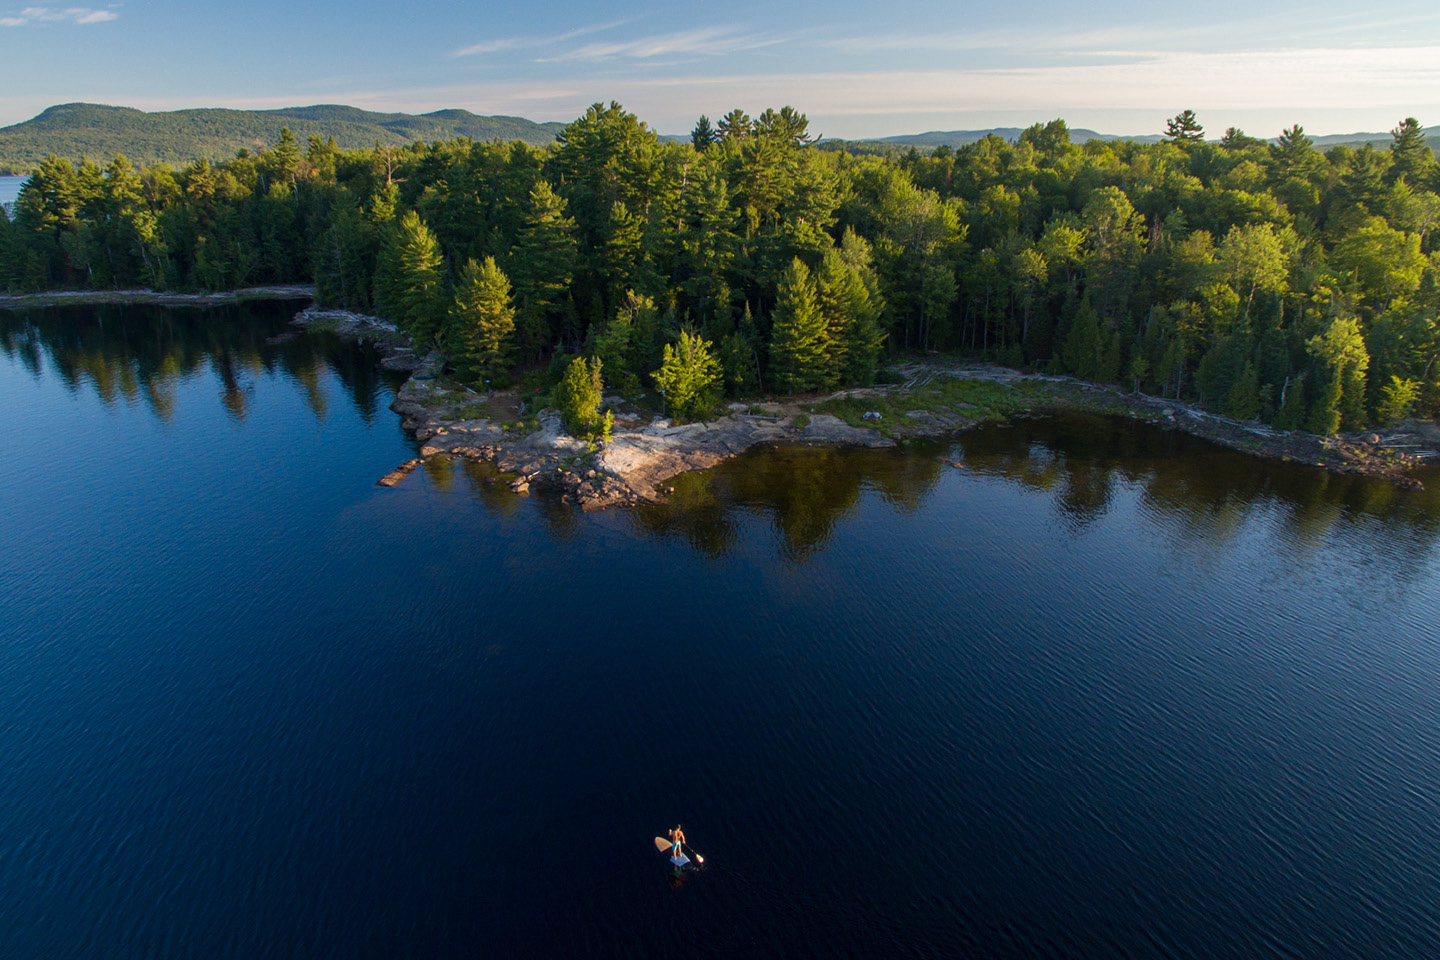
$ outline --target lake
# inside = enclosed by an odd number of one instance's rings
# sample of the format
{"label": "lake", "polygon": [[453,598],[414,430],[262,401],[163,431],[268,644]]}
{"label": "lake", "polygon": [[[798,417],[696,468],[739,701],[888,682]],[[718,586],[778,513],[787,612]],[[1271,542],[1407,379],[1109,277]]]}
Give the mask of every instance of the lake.
{"label": "lake", "polygon": [[10,210],[16,200],[23,185],[29,177],[11,176],[0,176],[0,205]]}
{"label": "lake", "polygon": [[[906,450],[763,449],[678,481],[670,504],[596,514],[514,494],[483,465],[434,461],[392,490],[374,481],[416,451],[387,407],[398,384],[365,348],[286,327],[296,304],[208,311],[83,308],[0,314],[0,457],[6,479],[0,538],[0,933],[7,957],[775,956],[1432,957],[1440,940],[1440,643],[1440,476],[1420,491],[1240,456],[1173,432],[1095,417],[1028,420]],[[679,821],[706,864],[676,881],[651,840]]]}

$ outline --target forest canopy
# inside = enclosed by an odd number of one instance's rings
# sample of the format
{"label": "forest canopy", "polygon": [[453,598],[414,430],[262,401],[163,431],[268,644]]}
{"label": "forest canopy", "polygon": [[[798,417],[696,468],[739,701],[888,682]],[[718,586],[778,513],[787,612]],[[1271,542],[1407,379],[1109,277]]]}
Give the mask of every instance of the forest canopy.
{"label": "forest canopy", "polygon": [[458,139],[348,151],[315,136],[302,146],[286,129],[271,147],[221,162],[137,168],[120,155],[102,164],[47,158],[22,190],[12,223],[0,219],[0,286],[15,291],[83,286],[207,289],[314,280],[322,303],[389,316],[419,340],[447,344],[473,378],[580,352],[599,361],[607,385],[637,390],[680,375],[680,357],[714,371],[714,387],[736,397],[769,389],[804,391],[872,381],[886,351],[944,351],[1056,371],[1199,403],[1216,412],[1326,433],[1440,411],[1440,250],[1440,169],[1417,121],[1401,120],[1387,149],[1317,148],[1297,124],[1270,143],[1232,129],[1213,142],[1189,110],[1169,120],[1160,143],[1092,141],[1077,147],[1062,120],[962,146],[866,155],[814,146],[805,116],[790,108],[700,120],[689,143],[667,142],[617,104],[595,104],[546,147]]}

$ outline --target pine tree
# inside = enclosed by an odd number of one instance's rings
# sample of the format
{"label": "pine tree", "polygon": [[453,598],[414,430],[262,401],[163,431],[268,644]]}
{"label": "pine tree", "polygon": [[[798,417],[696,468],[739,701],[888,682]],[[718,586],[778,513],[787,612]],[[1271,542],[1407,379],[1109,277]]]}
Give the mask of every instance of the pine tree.
{"label": "pine tree", "polygon": [[850,340],[849,329],[854,321],[851,314],[852,287],[859,282],[843,261],[836,250],[826,252],[816,276],[817,297],[820,310],[826,325],[826,368],[824,385],[832,388],[841,382],[846,365]]}
{"label": "pine tree", "polygon": [[1105,365],[1108,340],[1101,328],[1100,318],[1088,301],[1082,304],[1062,348],[1062,358],[1067,369],[1084,379],[1094,380],[1099,378],[1102,369]]}
{"label": "pine tree", "polygon": [[781,277],[773,319],[770,349],[770,371],[776,389],[788,392],[802,392],[817,389],[826,381],[828,360],[826,350],[827,324],[819,306],[816,287],[809,269],[796,257]]}
{"label": "pine tree", "polygon": [[701,115],[694,128],[691,135],[692,146],[698,151],[702,152],[719,140],[719,134],[712,126],[708,116]]}
{"label": "pine tree", "polygon": [[722,366],[712,353],[712,344],[687,331],[682,331],[678,343],[664,346],[662,367],[651,375],[664,398],[666,407],[675,418],[684,420],[702,416],[714,407],[719,399],[719,386],[722,375]]}
{"label": "pine tree", "polygon": [[1195,114],[1192,110],[1186,109],[1176,116],[1167,121],[1165,136],[1170,141],[1184,145],[1201,142],[1204,138],[1203,127],[1199,124]]}
{"label": "pine tree", "polygon": [[1341,423],[1340,403],[1343,395],[1343,383],[1338,371],[1328,370],[1324,374],[1320,389],[1306,422],[1306,427],[1310,432],[1323,435],[1333,435],[1338,431]]}
{"label": "pine tree", "polygon": [[454,300],[447,316],[447,338],[450,354],[462,379],[474,382],[492,377],[505,364],[515,327],[509,282],[492,257],[487,257],[481,265],[470,259],[460,271],[456,279]]}
{"label": "pine tree", "polygon": [[743,110],[736,108],[725,115],[718,124],[719,140],[729,142],[739,142],[748,139],[752,132],[752,124],[750,118]]}
{"label": "pine tree", "polygon": [[358,207],[352,202],[337,204],[332,213],[329,226],[316,243],[312,253],[312,272],[316,285],[317,300],[324,305],[365,312],[371,308],[370,276],[373,259],[373,228],[364,220]]}
{"label": "pine tree", "polygon": [[1365,398],[1365,372],[1369,365],[1369,354],[1355,318],[1337,317],[1325,332],[1307,341],[1307,347],[1322,375],[1321,389],[1311,413],[1310,428],[1314,433],[1333,434],[1342,426],[1353,429],[1364,426],[1366,421]]}
{"label": "pine tree", "polygon": [[[873,380],[880,350],[886,335],[878,321],[881,310],[860,266],[851,263],[840,247],[826,252],[817,279],[818,300],[827,326],[826,345],[828,359],[826,385],[870,384]],[[848,230],[845,237],[853,243],[864,244]],[[868,264],[868,250],[859,263]]]}
{"label": "pine tree", "polygon": [[1379,419],[1385,426],[1391,426],[1407,418],[1420,396],[1420,384],[1414,380],[1401,378],[1392,374],[1391,381],[1382,388],[1382,400],[1379,412]]}
{"label": "pine tree", "polygon": [[1230,388],[1225,401],[1224,412],[1226,416],[1243,420],[1255,419],[1260,413],[1260,399],[1258,373],[1253,363],[1247,362],[1235,384]]}
{"label": "pine tree", "polygon": [[1424,130],[1415,118],[1409,116],[1391,131],[1393,141],[1391,147],[1392,164],[1389,179],[1403,179],[1418,187],[1426,171],[1434,162],[1433,152],[1426,142]]}
{"label": "pine tree", "polygon": [[269,176],[270,185],[282,185],[287,192],[293,191],[295,178],[301,155],[297,140],[289,128],[285,127],[281,131],[279,140],[271,150],[266,153],[266,170]]}
{"label": "pine tree", "polygon": [[515,285],[515,294],[527,341],[527,352],[534,353],[560,340],[568,332],[564,329],[568,315],[564,302],[577,267],[577,246],[574,221],[566,214],[566,201],[555,193],[548,181],[540,180],[529,193],[527,216],[520,228],[508,262]]}
{"label": "pine tree", "polygon": [[1279,430],[1299,430],[1306,423],[1304,391],[1304,377],[1300,376],[1290,381],[1284,392],[1283,402],[1272,424]]}
{"label": "pine tree", "polygon": [[410,210],[389,228],[377,262],[376,301],[383,314],[391,318],[422,347],[431,343],[440,330],[443,313],[443,258],[437,240],[416,212]]}
{"label": "pine tree", "polygon": [[597,359],[587,361],[584,357],[576,357],[568,366],[564,377],[555,389],[556,401],[567,430],[575,437],[589,438],[601,435],[603,431],[603,422],[599,412],[599,407],[603,396],[602,363]]}

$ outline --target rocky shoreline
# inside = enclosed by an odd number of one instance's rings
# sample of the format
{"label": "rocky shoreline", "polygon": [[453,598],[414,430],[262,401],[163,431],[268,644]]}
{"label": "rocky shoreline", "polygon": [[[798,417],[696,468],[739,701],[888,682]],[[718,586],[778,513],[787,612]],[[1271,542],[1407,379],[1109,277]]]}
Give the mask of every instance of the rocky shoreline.
{"label": "rocky shoreline", "polygon": [[526,411],[520,395],[508,390],[486,395],[442,379],[444,357],[433,351],[422,357],[392,324],[374,317],[313,307],[296,314],[294,324],[374,343],[386,368],[410,373],[391,406],[421,444],[419,455],[377,481],[386,487],[398,484],[425,459],[441,455],[492,461],[516,493],[543,486],[587,510],[665,499],[668,481],[682,472],[706,468],[761,444],[798,443],[887,447],[910,438],[951,436],[1004,417],[1078,410],[1131,417],[1193,434],[1240,452],[1316,466],[1335,472],[1384,477],[1406,488],[1421,486],[1407,471],[1420,464],[1440,462],[1440,427],[1418,423],[1384,433],[1328,438],[1219,417],[1192,406],[1064,377],[1025,373],[989,364],[911,363],[894,368],[906,382],[768,403],[730,403],[725,416],[707,422],[680,424],[632,410],[620,396],[604,398],[617,417],[612,439],[601,446],[567,435],[555,410]]}
{"label": "rocky shoreline", "polygon": [[287,300],[313,299],[315,292],[314,284],[265,286],[210,293],[179,293],[144,289],[112,290],[51,291],[22,294],[0,294],[0,309],[39,308],[72,305],[118,304],[207,307],[253,300]]}

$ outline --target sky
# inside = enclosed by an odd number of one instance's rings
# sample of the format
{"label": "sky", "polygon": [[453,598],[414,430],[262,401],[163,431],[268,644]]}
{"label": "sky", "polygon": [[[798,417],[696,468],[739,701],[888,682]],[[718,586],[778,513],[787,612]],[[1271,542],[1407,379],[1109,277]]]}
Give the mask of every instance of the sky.
{"label": "sky", "polygon": [[1313,135],[1387,131],[1407,115],[1440,127],[1440,3],[1380,0],[1363,5],[1327,0],[1288,5],[1222,0],[1207,3],[1133,0],[972,2],[968,0],[836,0],[824,3],[726,2],[515,2],[266,0],[221,4],[174,0],[135,0],[89,7],[27,6],[0,0],[0,127],[26,120],[55,103],[86,101],[160,110],[213,106],[260,109],[326,103],[414,113],[447,108],[568,122],[593,102],[616,100],[662,133],[687,133],[701,113],[715,119],[737,106],[752,114],[788,104],[809,115],[811,133],[854,139],[929,131],[1027,125],[1060,117],[1073,126],[1117,134],[1160,133],[1167,118],[1189,108],[1213,135],[1232,125],[1267,138],[1296,122]]}

